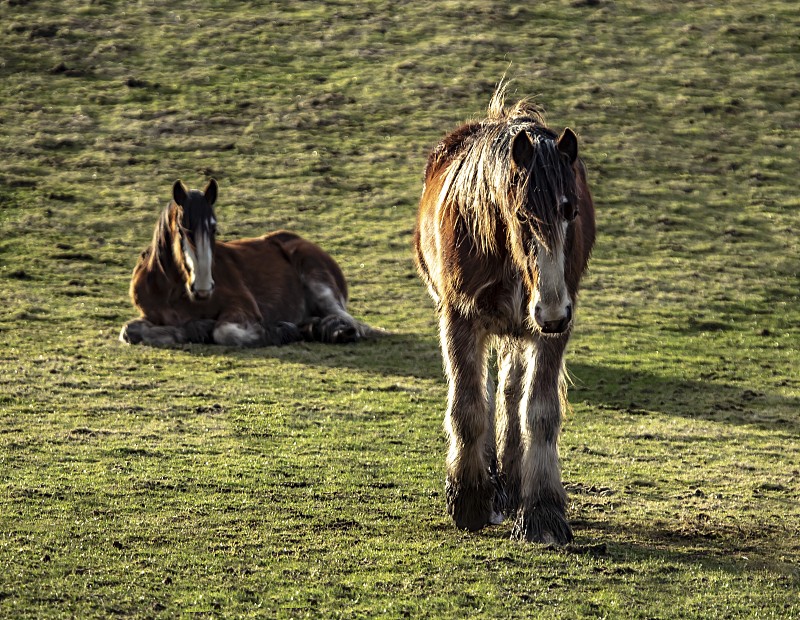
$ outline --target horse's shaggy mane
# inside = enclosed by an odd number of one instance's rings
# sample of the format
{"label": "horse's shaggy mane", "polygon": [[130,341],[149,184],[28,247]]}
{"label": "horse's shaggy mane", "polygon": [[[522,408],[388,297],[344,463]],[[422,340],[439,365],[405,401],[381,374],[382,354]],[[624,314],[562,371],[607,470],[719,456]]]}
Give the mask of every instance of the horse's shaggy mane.
{"label": "horse's shaggy mane", "polygon": [[[530,241],[522,242],[531,235],[524,235],[523,226],[535,236],[544,247],[549,249],[563,234],[559,222],[557,208],[560,196],[565,195],[574,200],[575,184],[574,173],[556,146],[557,134],[546,127],[542,110],[529,99],[523,99],[508,108],[505,104],[506,83],[501,82],[493,95],[486,118],[479,122],[467,123],[446,137],[432,152],[428,164],[428,173],[447,165],[441,201],[454,205],[480,250],[487,253],[497,253],[497,219],[505,224],[509,248],[528,248]],[[512,159],[512,145],[516,136],[524,130],[533,144],[533,157],[527,169],[521,171]]]}
{"label": "horse's shaggy mane", "polygon": [[171,245],[171,231],[169,217],[170,211],[173,206],[171,201],[162,211],[156,225],[151,243],[149,247],[145,252],[149,252],[148,265],[151,270],[156,269],[162,273],[165,273],[166,268],[174,263]]}

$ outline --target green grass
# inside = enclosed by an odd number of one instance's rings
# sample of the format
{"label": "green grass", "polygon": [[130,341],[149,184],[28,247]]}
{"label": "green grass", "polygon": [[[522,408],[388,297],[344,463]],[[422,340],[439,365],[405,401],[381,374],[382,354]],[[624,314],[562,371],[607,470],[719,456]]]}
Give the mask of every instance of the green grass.
{"label": "green grass", "polygon": [[[509,5],[482,0],[424,3],[287,1],[279,3],[6,0],[0,11],[0,617],[297,617],[786,618],[800,615],[800,208],[796,180],[800,133],[800,16],[793,2],[552,2]],[[441,421],[446,399],[433,308],[414,272],[409,245],[427,152],[447,130],[484,112],[495,84],[506,71],[518,96],[535,95],[554,127],[577,130],[598,209],[598,243],[585,283],[568,361],[574,381],[560,449],[576,542],[562,551],[512,542],[509,523],[473,535],[455,531],[445,513],[443,493],[445,442]],[[192,346],[164,351],[118,344],[119,327],[134,314],[127,297],[128,276],[177,177],[198,188],[212,174],[222,185],[218,213],[225,239],[289,227],[319,242],[337,258],[349,279],[353,314],[394,334],[379,342],[339,347],[308,345],[247,350]]]}

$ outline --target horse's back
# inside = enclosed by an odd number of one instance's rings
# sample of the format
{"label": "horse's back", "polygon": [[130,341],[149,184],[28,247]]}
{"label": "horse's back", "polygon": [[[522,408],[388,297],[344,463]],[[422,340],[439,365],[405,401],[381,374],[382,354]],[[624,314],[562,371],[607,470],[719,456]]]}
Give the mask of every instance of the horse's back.
{"label": "horse's back", "polygon": [[[262,311],[267,315],[273,316],[277,313],[283,317],[279,320],[294,321],[303,300],[308,300],[306,293],[311,285],[318,283],[331,287],[344,304],[347,299],[347,284],[341,269],[333,258],[318,246],[299,235],[290,231],[278,230],[259,237],[218,243],[216,254],[228,257],[218,262],[218,269],[223,268],[222,262],[235,262],[245,284],[262,307]],[[303,312],[311,308],[303,307]]]}
{"label": "horse's back", "polygon": [[336,288],[336,293],[346,302],[348,295],[347,283],[343,273],[337,262],[324,250],[316,244],[292,232],[280,230],[266,236],[279,244],[296,270],[307,283],[316,282],[328,284]]}

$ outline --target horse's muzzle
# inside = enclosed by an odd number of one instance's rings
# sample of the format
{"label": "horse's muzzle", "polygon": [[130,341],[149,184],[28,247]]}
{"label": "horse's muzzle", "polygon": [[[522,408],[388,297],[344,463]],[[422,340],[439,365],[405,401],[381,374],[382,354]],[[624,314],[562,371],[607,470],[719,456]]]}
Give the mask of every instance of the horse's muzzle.
{"label": "horse's muzzle", "polygon": [[209,289],[196,289],[192,286],[191,292],[195,299],[203,301],[209,299],[213,294],[215,287],[213,286]]}
{"label": "horse's muzzle", "polygon": [[546,320],[542,320],[540,310],[537,306],[534,316],[537,325],[542,333],[552,335],[564,333],[569,327],[572,321],[572,305],[566,305],[564,316],[556,319]]}

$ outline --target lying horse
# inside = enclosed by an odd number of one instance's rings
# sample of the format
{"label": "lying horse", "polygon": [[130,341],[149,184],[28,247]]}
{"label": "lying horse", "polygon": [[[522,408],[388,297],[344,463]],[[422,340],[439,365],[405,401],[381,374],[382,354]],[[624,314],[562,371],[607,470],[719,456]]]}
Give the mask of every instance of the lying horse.
{"label": "lying horse", "polygon": [[224,242],[216,240],[216,219],[214,208],[218,191],[217,181],[211,179],[203,191],[190,190],[179,180],[173,184],[172,199],[160,216],[150,246],[142,253],[134,270],[130,287],[131,300],[142,316],[125,324],[120,333],[120,341],[163,346],[184,343],[211,343],[236,346],[280,345],[303,339],[334,343],[346,343],[377,335],[378,331],[354,319],[346,310],[347,286],[343,273],[332,257],[316,245],[291,232],[276,231],[257,238]]}
{"label": "lying horse", "polygon": [[[447,459],[446,506],[457,527],[473,531],[503,521],[504,513],[515,516],[513,538],[564,545],[573,539],[566,517],[566,494],[562,484],[557,445],[566,393],[563,358],[573,323],[579,281],[586,268],[595,237],[594,209],[575,133],[566,128],[560,136],[546,127],[539,111],[524,100],[507,110],[504,104],[504,85],[495,92],[486,120],[465,124],[444,138],[429,156],[414,239],[417,268],[437,307],[440,323],[440,340],[450,389],[445,423],[450,445]],[[497,349],[498,385],[496,395],[486,366],[489,347]]]}

